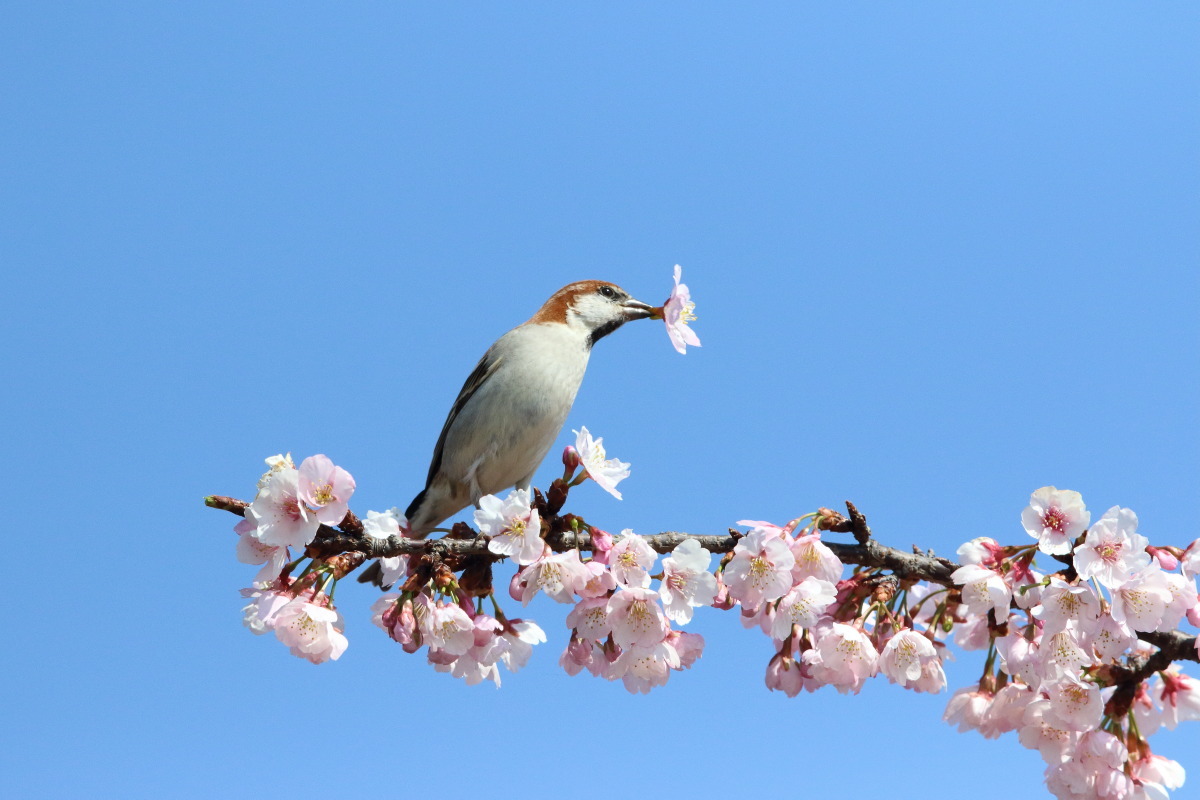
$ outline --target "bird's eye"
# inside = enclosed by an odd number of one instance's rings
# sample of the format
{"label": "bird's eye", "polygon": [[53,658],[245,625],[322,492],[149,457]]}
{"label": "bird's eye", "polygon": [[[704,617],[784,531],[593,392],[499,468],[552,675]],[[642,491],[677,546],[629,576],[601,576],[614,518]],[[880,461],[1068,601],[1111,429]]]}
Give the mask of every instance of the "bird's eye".
{"label": "bird's eye", "polygon": [[601,286],[598,291],[602,295],[606,297],[611,299],[616,297],[616,293],[611,287],[607,286]]}

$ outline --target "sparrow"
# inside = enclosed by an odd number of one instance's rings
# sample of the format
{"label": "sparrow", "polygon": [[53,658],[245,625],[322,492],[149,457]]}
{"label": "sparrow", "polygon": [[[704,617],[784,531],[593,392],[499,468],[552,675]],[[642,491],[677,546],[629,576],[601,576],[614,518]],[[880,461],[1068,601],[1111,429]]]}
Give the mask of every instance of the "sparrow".
{"label": "sparrow", "polygon": [[594,280],[571,283],[554,293],[530,319],[502,336],[486,352],[464,384],[448,414],[432,456],[425,487],[406,509],[410,537],[423,538],[443,521],[483,497],[511,487],[528,490],[536,470],[557,438],[576,397],[594,344],[629,321],[652,317],[653,307],[635,299],[615,284]]}

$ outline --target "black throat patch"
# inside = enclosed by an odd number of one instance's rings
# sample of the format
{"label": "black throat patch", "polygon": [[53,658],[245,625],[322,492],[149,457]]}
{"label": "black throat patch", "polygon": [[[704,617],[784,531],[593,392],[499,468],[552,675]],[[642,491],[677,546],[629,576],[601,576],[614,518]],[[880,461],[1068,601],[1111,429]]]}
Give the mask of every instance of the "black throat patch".
{"label": "black throat patch", "polygon": [[614,331],[624,324],[624,319],[607,322],[591,331],[588,337],[588,348],[593,347],[596,342]]}

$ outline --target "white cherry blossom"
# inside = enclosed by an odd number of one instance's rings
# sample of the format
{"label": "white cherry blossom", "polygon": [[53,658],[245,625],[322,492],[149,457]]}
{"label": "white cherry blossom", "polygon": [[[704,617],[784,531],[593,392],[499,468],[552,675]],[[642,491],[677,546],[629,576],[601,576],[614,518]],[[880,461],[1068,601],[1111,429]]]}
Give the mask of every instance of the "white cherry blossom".
{"label": "white cherry blossom", "polygon": [[522,565],[531,564],[541,556],[544,546],[541,536],[541,521],[537,509],[532,507],[529,490],[515,488],[503,500],[493,495],[486,495],[479,500],[478,507],[474,514],[474,520],[481,534],[489,537],[488,548],[493,553],[511,557]]}
{"label": "white cherry blossom", "polygon": [[676,546],[669,557],[663,559],[663,575],[659,591],[665,613],[670,620],[682,626],[692,620],[694,607],[708,606],[712,603],[717,591],[716,577],[709,571],[713,556],[694,539],[688,539]]}
{"label": "white cherry blossom", "polygon": [[1118,588],[1131,579],[1133,575],[1148,566],[1151,560],[1150,554],[1146,551],[1147,539],[1136,532],[1137,518],[1132,510],[1113,506],[1089,529],[1084,542],[1074,550],[1074,563],[1079,576],[1083,580],[1094,578],[1105,587],[1111,589]]}
{"label": "white cherry blossom", "polygon": [[1070,552],[1074,542],[1090,523],[1090,516],[1079,493],[1071,490],[1059,490],[1052,486],[1046,486],[1032,493],[1029,506],[1023,510],[1021,517],[1024,528],[1031,537],[1039,540],[1039,550],[1051,555],[1064,555]]}
{"label": "white cherry blossom", "polygon": [[577,434],[576,447],[582,467],[589,477],[606,491],[618,499],[622,499],[621,493],[615,488],[618,483],[630,475],[630,463],[608,458],[602,443],[603,437],[593,438],[585,426],[581,426],[580,431],[572,431]]}

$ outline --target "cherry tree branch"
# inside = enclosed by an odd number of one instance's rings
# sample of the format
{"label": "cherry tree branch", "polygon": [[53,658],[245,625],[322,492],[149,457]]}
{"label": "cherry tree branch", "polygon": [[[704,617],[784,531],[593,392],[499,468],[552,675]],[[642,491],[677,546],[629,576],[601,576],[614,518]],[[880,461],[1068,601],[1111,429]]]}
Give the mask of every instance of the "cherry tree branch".
{"label": "cherry tree branch", "polygon": [[[341,553],[362,553],[368,558],[425,554],[433,545],[444,554],[490,558],[498,562],[504,558],[491,552],[486,539],[479,537],[468,526],[462,525],[443,539],[419,540],[396,536],[378,540],[363,534],[361,524],[351,512],[339,527],[321,525],[308,553],[310,557],[328,558]],[[915,549],[910,553],[882,545],[871,538],[862,516],[851,503],[846,503],[860,521],[860,530],[867,530],[859,544],[825,543],[843,563],[889,570],[902,579],[923,580],[945,586],[954,586],[951,575],[959,564]],[[711,553],[730,553],[743,534],[731,528],[727,534],[707,535],[670,531],[642,537],[656,552],[666,554],[687,539],[693,539]],[[553,550],[560,552],[572,549],[593,551],[591,532],[570,530],[573,514],[558,518],[563,524],[552,527],[546,539]],[[833,532],[854,532],[855,521],[823,508],[821,529]],[[206,505],[244,517],[248,502],[224,496],[205,497]]]}
{"label": "cherry tree branch", "polygon": [[[439,560],[452,555],[478,563],[504,560],[488,549],[488,541],[464,523],[458,523],[446,537],[426,541],[394,536],[379,540],[366,535],[358,518],[350,511],[338,527],[321,525],[306,555],[327,561],[347,555],[354,556],[338,567],[347,573],[367,559],[405,555],[436,554]],[[823,541],[843,564],[888,570],[901,580],[930,582],[954,588],[952,573],[961,565],[915,547],[909,553],[876,542],[864,517],[852,503],[846,502],[848,516],[824,507],[817,512],[817,528],[829,532],[852,533],[857,543],[851,544]],[[1106,681],[1119,687],[1108,705],[1111,716],[1128,712],[1138,685],[1146,678],[1180,660],[1200,662],[1195,637],[1174,631],[1138,633],[1140,639],[1159,648],[1154,654],[1130,656],[1124,664],[1101,667]],[[556,553],[571,550],[592,551],[594,547],[590,528],[574,515],[557,515],[567,495],[555,481],[546,497],[535,490],[536,502],[543,519],[548,522],[546,541]],[[657,553],[668,553],[685,540],[693,539],[711,553],[730,553],[744,533],[730,528],[727,534],[694,534],[672,531],[642,537]],[[205,504],[243,517],[250,503],[226,496],[206,496]]]}

